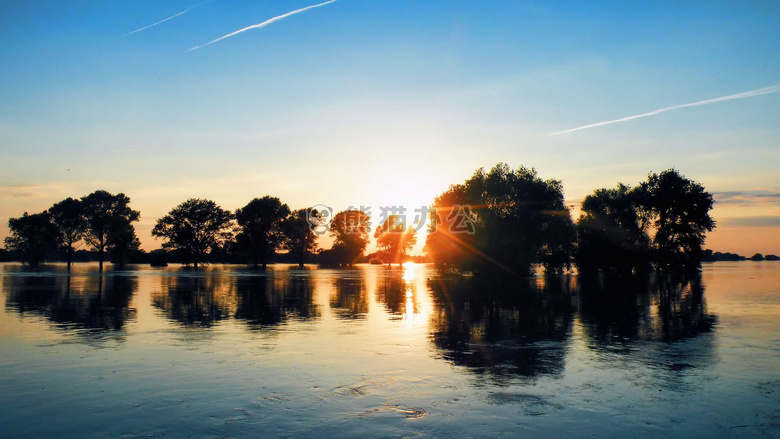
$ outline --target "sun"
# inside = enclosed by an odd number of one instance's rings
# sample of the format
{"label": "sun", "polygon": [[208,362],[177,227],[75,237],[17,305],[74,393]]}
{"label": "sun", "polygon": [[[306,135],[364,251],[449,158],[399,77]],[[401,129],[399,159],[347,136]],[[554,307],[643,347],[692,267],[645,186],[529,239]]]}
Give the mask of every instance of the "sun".
{"label": "sun", "polygon": [[412,226],[417,232],[417,243],[409,253],[421,255],[428,229],[428,211],[436,195],[436,188],[423,179],[415,178],[399,178],[390,181],[379,190],[374,197],[376,201],[371,210],[372,226],[375,228],[385,220],[387,216],[393,214],[402,215],[405,219],[406,226]]}

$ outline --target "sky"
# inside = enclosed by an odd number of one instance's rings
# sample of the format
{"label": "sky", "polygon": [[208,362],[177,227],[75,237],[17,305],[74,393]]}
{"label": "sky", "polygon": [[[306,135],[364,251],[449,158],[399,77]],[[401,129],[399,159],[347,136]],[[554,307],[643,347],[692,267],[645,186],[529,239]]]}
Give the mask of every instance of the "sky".
{"label": "sky", "polygon": [[535,168],[541,177],[562,180],[568,204],[576,205],[594,189],[642,182],[649,173],[674,168],[714,193],[717,227],[704,245],[716,251],[780,253],[780,1],[660,1],[584,2],[344,0],[322,1],[163,0],[64,1],[2,0],[0,4],[0,237],[8,235],[7,218],[41,211],[67,197],[80,197],[98,189],[125,193],[142,216],[135,229],[146,251],[161,246],[149,233],[157,219],[188,198],[207,198],[232,211],[256,197],[274,195],[294,209],[323,204],[336,210],[364,206],[378,219],[381,207],[404,206],[410,215],[453,184],[461,183],[481,167],[488,169],[498,163]]}

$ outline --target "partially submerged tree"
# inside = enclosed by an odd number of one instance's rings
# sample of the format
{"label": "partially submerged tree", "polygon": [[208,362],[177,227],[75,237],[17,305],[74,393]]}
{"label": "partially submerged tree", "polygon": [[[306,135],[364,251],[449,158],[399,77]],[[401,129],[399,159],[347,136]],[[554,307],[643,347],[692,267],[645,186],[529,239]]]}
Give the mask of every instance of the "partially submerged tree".
{"label": "partially submerged tree", "polygon": [[435,216],[432,220],[438,222],[435,233],[430,233],[426,242],[426,250],[438,266],[443,262],[446,269],[459,271],[494,272],[520,276],[529,275],[534,264],[542,264],[548,272],[556,272],[568,265],[574,242],[574,231],[569,211],[564,202],[563,189],[560,180],[543,180],[538,177],[535,170],[522,167],[514,171],[505,164],[500,163],[486,173],[482,168],[462,185],[453,186],[434,202]]}
{"label": "partially submerged tree", "polygon": [[303,268],[307,257],[315,252],[318,246],[317,241],[317,236],[314,231],[317,227],[321,226],[324,221],[323,215],[316,209],[313,208],[294,210],[282,223],[282,228],[285,238],[282,247],[295,257],[298,264],[299,268]]}
{"label": "partially submerged tree", "polygon": [[81,239],[86,226],[82,204],[80,200],[69,197],[53,205],[48,211],[54,224],[57,228],[59,232],[60,243],[66,248],[66,254],[67,268],[70,272],[73,257],[74,247]]}
{"label": "partially submerged tree", "polygon": [[115,195],[103,190],[99,190],[81,198],[85,223],[83,236],[84,241],[99,253],[99,266],[102,271],[106,251],[111,250],[116,252],[123,253],[134,248],[138,249],[138,243],[132,223],[138,221],[140,213],[129,207],[130,199],[123,192]]}
{"label": "partially submerged tree", "polygon": [[591,273],[599,271],[611,271],[625,273],[646,271],[649,267],[650,247],[650,239],[646,231],[648,219],[645,215],[641,203],[643,198],[641,191],[620,183],[615,189],[600,189],[585,198],[582,203],[582,212],[577,224],[578,245],[575,254],[575,262],[580,273]]}
{"label": "partially submerged tree", "polygon": [[30,215],[26,211],[21,217],[9,219],[8,224],[10,235],[6,237],[4,241],[7,250],[15,252],[22,261],[34,267],[44,261],[48,254],[56,250],[60,240],[59,231],[52,221],[48,211]]}
{"label": "partially submerged tree", "polygon": [[266,196],[262,198],[255,198],[242,208],[236,210],[235,217],[238,227],[238,232],[236,236],[236,241],[238,245],[250,258],[252,264],[256,267],[260,263],[264,269],[277,250],[281,250],[284,238],[282,231],[282,222],[290,213],[290,208],[276,197]]}
{"label": "partially submerged tree", "polygon": [[644,207],[651,214],[653,237],[655,248],[655,262],[658,269],[672,271],[696,271],[700,268],[706,232],[714,230],[715,222],[708,213],[713,207],[714,201],[712,195],[705,191],[701,183],[685,178],[672,168],[657,174],[653,173],[648,176],[648,180],[641,185],[644,199]]}
{"label": "partially submerged tree", "polygon": [[390,265],[394,262],[401,264],[411,248],[416,244],[416,231],[410,224],[407,228],[402,215],[389,215],[385,221],[376,228],[374,236],[386,262]]}
{"label": "partially submerged tree", "polygon": [[362,255],[369,241],[370,223],[370,216],[364,212],[359,210],[346,210],[335,214],[329,226],[331,236],[334,238],[333,253],[336,257],[338,265],[350,265],[356,262]]}
{"label": "partially submerged tree", "polygon": [[204,260],[204,255],[208,253],[211,248],[232,237],[231,229],[233,216],[230,212],[221,208],[214,201],[202,199],[190,199],[173,208],[166,216],[159,219],[152,231],[152,236],[164,238],[163,249],[179,250],[187,263],[193,263],[196,269]]}
{"label": "partially submerged tree", "polygon": [[704,253],[702,248],[706,232],[713,230],[716,222],[708,215],[713,206],[713,198],[699,183],[686,178],[673,169],[657,174],[652,172],[644,182],[634,189],[620,183],[616,189],[599,189],[584,199],[582,206],[582,214],[578,222],[578,248],[576,254],[576,263],[580,272],[611,271],[628,272],[647,271],[651,266],[660,271],[690,272],[699,270]]}

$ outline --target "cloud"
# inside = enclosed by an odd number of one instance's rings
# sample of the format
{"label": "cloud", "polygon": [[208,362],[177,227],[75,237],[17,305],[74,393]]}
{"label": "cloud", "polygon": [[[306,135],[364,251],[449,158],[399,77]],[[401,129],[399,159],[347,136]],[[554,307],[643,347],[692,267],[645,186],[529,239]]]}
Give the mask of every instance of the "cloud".
{"label": "cloud", "polygon": [[44,198],[49,197],[53,194],[63,193],[64,188],[59,185],[45,185],[23,184],[9,184],[7,185],[0,185],[0,196],[4,195],[13,198]]}
{"label": "cloud", "polygon": [[586,129],[593,128],[616,123],[624,122],[640,118],[656,115],[665,112],[690,107],[712,104],[731,100],[748,98],[768,94],[780,92],[780,84],[768,87],[731,95],[691,103],[667,107],[655,110],[645,113],[608,121],[600,122],[582,126],[575,128],[548,134],[548,136],[552,136],[569,133]]}
{"label": "cloud", "polygon": [[780,191],[776,190],[750,190],[748,191],[734,191],[714,192],[713,196],[716,202],[720,204],[753,205],[754,204],[780,204]]}
{"label": "cloud", "polygon": [[780,227],[780,216],[776,215],[767,215],[763,216],[757,216],[737,217],[723,218],[718,220],[718,225],[738,227]]}
{"label": "cloud", "polygon": [[215,1],[213,0],[208,0],[203,2],[202,2],[184,10],[174,15],[164,19],[157,22],[135,30],[128,33],[123,36],[126,36],[145,30],[158,25],[172,19],[184,14],[200,6]]}
{"label": "cloud", "polygon": [[193,51],[207,46],[219,41],[249,30],[262,28],[285,18],[305,11],[311,9],[319,7],[335,2],[337,0],[331,0],[326,2],[302,8],[274,17],[256,25],[252,25],[220,37],[202,45],[193,47],[188,51]]}

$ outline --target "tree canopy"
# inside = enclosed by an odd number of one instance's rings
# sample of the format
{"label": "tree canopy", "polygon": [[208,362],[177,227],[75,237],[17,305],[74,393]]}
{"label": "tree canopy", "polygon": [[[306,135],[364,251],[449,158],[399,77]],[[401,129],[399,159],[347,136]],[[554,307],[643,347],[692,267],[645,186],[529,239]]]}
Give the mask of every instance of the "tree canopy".
{"label": "tree canopy", "polygon": [[403,215],[388,215],[387,219],[380,225],[376,228],[374,236],[378,246],[381,251],[385,260],[389,264],[395,262],[400,265],[410,249],[415,245],[417,237],[416,232],[412,225],[406,226]]}
{"label": "tree canopy", "polygon": [[60,235],[59,231],[52,221],[48,211],[29,215],[26,211],[21,217],[9,219],[8,224],[11,234],[4,239],[5,245],[9,251],[16,252],[23,262],[27,263],[34,267],[44,261],[48,254],[56,250],[60,240]]}
{"label": "tree canopy", "polygon": [[435,231],[429,233],[426,243],[426,250],[440,269],[460,271],[493,272],[522,276],[530,273],[534,264],[541,264],[550,272],[560,271],[568,263],[574,244],[574,230],[569,211],[565,204],[561,182],[553,179],[543,180],[538,177],[535,170],[522,167],[513,171],[507,164],[500,163],[487,172],[480,169],[462,185],[455,185],[435,200],[431,221],[435,223]]}
{"label": "tree canopy", "polygon": [[81,239],[86,227],[83,208],[81,200],[70,197],[52,205],[48,211],[50,213],[52,221],[59,231],[59,238],[60,244],[66,248],[67,256],[67,267],[70,269],[72,262],[74,247]]}
{"label": "tree canopy", "polygon": [[165,216],[157,220],[156,224],[152,231],[152,236],[164,238],[163,248],[176,250],[181,252],[186,263],[193,263],[197,269],[199,263],[204,262],[204,256],[215,246],[232,237],[232,221],[233,215],[228,211],[223,209],[210,199],[189,199],[175,207]]}
{"label": "tree canopy", "polygon": [[106,250],[110,250],[122,262],[127,252],[138,249],[139,243],[132,223],[138,221],[141,214],[129,207],[130,199],[123,192],[115,195],[103,190],[99,190],[81,198],[81,201],[85,223],[83,238],[86,243],[99,253],[99,264],[102,271]]}
{"label": "tree canopy", "polygon": [[314,231],[318,227],[324,222],[324,216],[316,209],[311,208],[307,209],[299,209],[292,212],[287,216],[282,223],[282,230],[285,237],[282,247],[293,255],[300,269],[304,266],[307,256],[315,252],[318,247],[317,240],[317,236]]}
{"label": "tree canopy", "polygon": [[651,173],[646,181],[634,188],[621,183],[614,189],[600,189],[583,199],[582,212],[577,224],[578,246],[575,256],[575,262],[580,272],[610,271],[625,272],[646,271],[653,267],[661,271],[691,272],[700,269],[703,253],[703,246],[706,232],[713,230],[716,222],[708,215],[713,206],[713,198],[699,183],[686,178],[673,168],[659,174]]}
{"label": "tree canopy", "polygon": [[367,246],[369,240],[370,224],[370,216],[364,212],[359,210],[346,210],[335,214],[330,224],[330,233],[334,240],[334,244],[331,250],[335,257],[338,265],[350,265],[356,262],[363,254]]}
{"label": "tree canopy", "polygon": [[248,255],[254,267],[261,263],[264,269],[277,250],[281,250],[285,239],[282,228],[282,222],[291,213],[287,204],[283,204],[277,197],[266,196],[262,198],[255,198],[242,208],[236,210],[235,215],[237,226],[236,242],[240,249]]}

